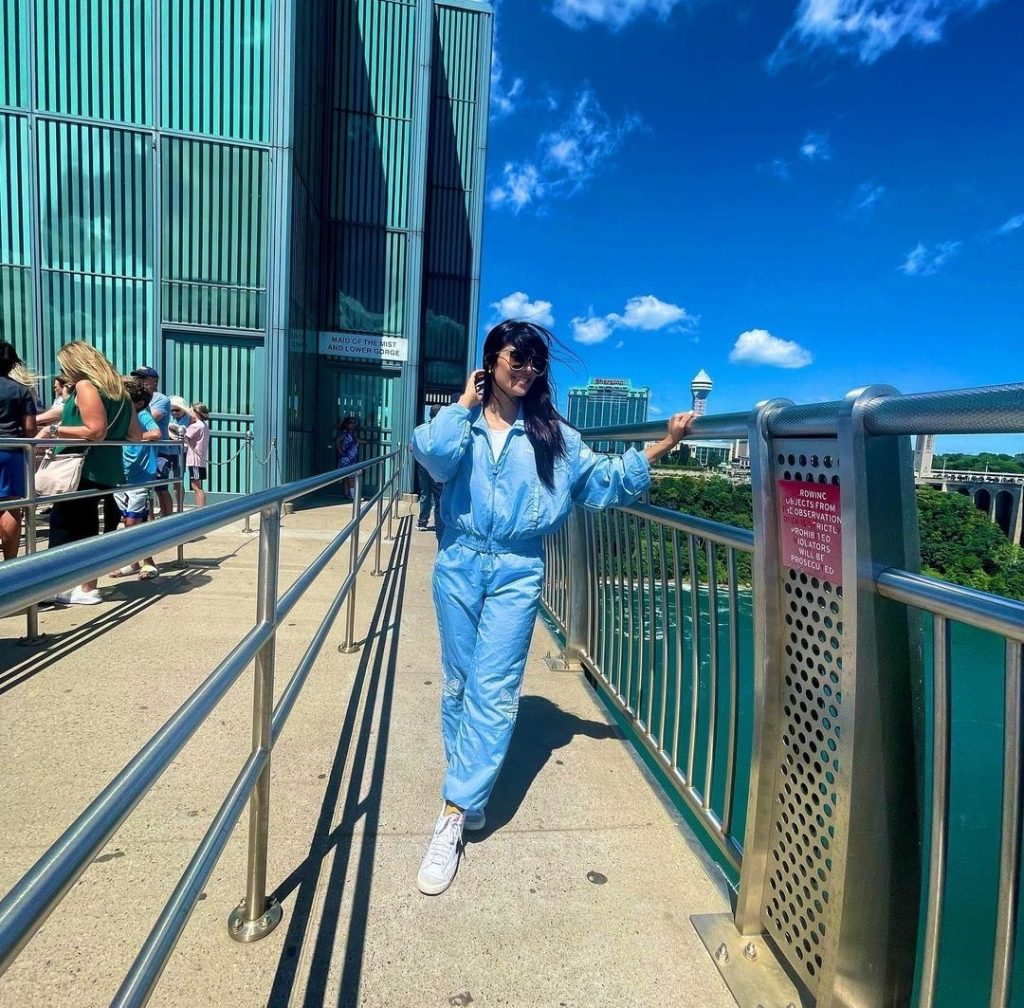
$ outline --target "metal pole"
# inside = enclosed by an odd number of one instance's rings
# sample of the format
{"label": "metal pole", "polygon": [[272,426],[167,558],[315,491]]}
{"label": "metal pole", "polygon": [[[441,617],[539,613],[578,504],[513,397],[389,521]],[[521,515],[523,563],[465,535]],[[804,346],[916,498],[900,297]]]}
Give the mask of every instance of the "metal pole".
{"label": "metal pole", "polygon": [[386,540],[390,542],[394,540],[393,529],[393,519],[395,508],[396,489],[400,481],[400,474],[402,466],[401,450],[402,446],[399,444],[399,455],[389,464],[392,471],[392,479],[389,491],[390,499],[390,504],[388,514],[388,527]]}
{"label": "metal pole", "polygon": [[[378,493],[377,508],[375,554],[375,561],[372,576],[381,576],[383,573],[381,569],[381,536],[383,520],[383,508],[384,492],[382,487]],[[380,464],[380,478],[384,479],[384,465]]]}
{"label": "metal pole", "polygon": [[[25,476],[26,496],[29,502],[25,509],[25,520],[26,554],[31,555],[36,552],[36,507],[35,503],[36,493],[34,482],[34,448],[24,445],[23,450]],[[25,644],[35,643],[39,638],[38,619],[38,604],[32,604],[26,610],[26,633]]]}
{"label": "metal pole", "polygon": [[574,508],[570,514],[568,526],[568,558],[566,574],[568,602],[566,616],[567,629],[564,656],[565,663],[578,662],[588,651],[588,627],[589,621],[587,580],[589,576],[586,540],[585,515],[581,508]]}
{"label": "metal pole", "polygon": [[[184,505],[184,491],[182,483],[185,472],[185,445],[181,441],[178,446],[179,461],[178,468],[178,482],[175,495],[177,512],[179,515],[183,513]],[[177,547],[177,562],[179,566],[185,567],[184,552],[184,543],[180,542]]]}
{"label": "metal pole", "polygon": [[[266,889],[267,848],[269,827],[271,723],[274,702],[275,630],[256,654],[253,715],[253,753],[263,748],[267,753],[266,762],[260,774],[250,800],[249,840],[246,896],[229,916],[229,935],[238,942],[250,943],[266,936],[280,923],[283,913],[280,903],[267,901]],[[280,503],[274,503],[263,509],[261,515],[257,585],[257,625],[273,624],[276,618],[280,539]]]}
{"label": "metal pole", "polygon": [[350,540],[351,546],[349,571],[351,578],[351,584],[347,604],[345,638],[343,643],[339,647],[340,653],[353,653],[359,650],[359,645],[354,642],[355,608],[356,604],[358,577],[359,537],[359,515],[361,507],[361,485],[362,475],[361,471],[355,474],[354,483],[353,516],[355,523]]}

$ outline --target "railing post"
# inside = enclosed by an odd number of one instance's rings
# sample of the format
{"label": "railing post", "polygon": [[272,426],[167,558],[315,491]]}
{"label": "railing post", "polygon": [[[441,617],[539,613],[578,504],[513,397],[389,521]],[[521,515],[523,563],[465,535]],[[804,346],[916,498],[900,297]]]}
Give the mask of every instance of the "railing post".
{"label": "railing post", "polygon": [[[178,450],[178,484],[175,490],[175,506],[179,515],[183,513],[184,505],[184,488],[182,484],[186,470],[185,464],[186,452],[184,443],[179,443]],[[184,553],[184,543],[179,543],[177,547],[177,564],[181,567],[185,566]]]}
{"label": "railing post", "polygon": [[[381,576],[383,573],[380,566],[381,562],[381,541],[382,535],[383,513],[384,490],[381,486],[378,493],[375,538],[375,561],[372,576]],[[384,479],[384,467],[382,463],[380,466],[380,478]]]}
{"label": "railing post", "polygon": [[582,508],[574,507],[567,521],[568,543],[567,556],[564,568],[567,583],[566,642],[562,657],[566,663],[578,663],[589,651],[588,628],[590,624],[590,561],[587,550],[586,515]]}
{"label": "railing post", "polygon": [[[777,986],[785,977],[766,948],[773,947],[821,1008],[874,1008],[911,1004],[917,943],[922,844],[913,713],[922,701],[920,617],[875,592],[875,573],[888,567],[913,571],[919,564],[917,514],[909,437],[866,432],[868,405],[898,398],[893,388],[876,386],[852,391],[835,409],[835,434],[775,434],[779,402],[762,404],[750,434],[754,515],[755,716],[748,812],[734,928],[712,915],[694,922],[732,990],[756,977],[759,989],[775,1003],[800,1000]],[[748,946],[758,966],[741,965]]]}
{"label": "railing post", "polygon": [[[266,878],[271,769],[270,750],[272,746],[271,721],[274,702],[274,683],[276,640],[275,631],[256,654],[253,714],[253,750],[264,749],[268,755],[250,799],[250,810],[246,896],[229,917],[229,935],[238,942],[250,943],[265,937],[281,922],[283,912],[279,902],[268,902],[266,895]],[[280,503],[274,503],[261,511],[257,592],[257,625],[276,621],[277,594],[280,546]]]}
{"label": "railing post", "polygon": [[401,444],[398,445],[398,453],[395,458],[391,463],[392,475],[393,477],[390,488],[390,504],[388,514],[388,527],[386,541],[390,542],[394,540],[393,529],[393,521],[397,489],[400,483],[401,477],[401,473],[404,462],[403,458],[401,454],[402,448]]}
{"label": "railing post", "polygon": [[[25,518],[26,556],[36,553],[36,527],[37,517],[35,501],[36,495],[34,480],[34,448],[27,446],[23,448],[26,495],[29,501],[25,508]],[[39,640],[38,617],[38,604],[34,603],[26,609],[26,632],[25,645],[34,643]]]}
{"label": "railing post", "polygon": [[345,639],[339,647],[339,652],[349,654],[359,650],[359,645],[354,642],[355,611],[357,596],[359,543],[360,541],[359,516],[361,508],[361,493],[362,472],[356,472],[354,480],[353,516],[355,523],[350,540],[351,545],[349,570],[351,578],[351,582],[347,602],[345,632]]}

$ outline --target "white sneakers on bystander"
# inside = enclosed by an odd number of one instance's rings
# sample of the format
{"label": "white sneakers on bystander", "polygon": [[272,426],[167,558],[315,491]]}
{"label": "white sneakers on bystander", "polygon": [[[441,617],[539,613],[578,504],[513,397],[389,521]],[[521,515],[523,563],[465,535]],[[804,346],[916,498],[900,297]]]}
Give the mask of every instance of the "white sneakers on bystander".
{"label": "white sneakers on bystander", "polygon": [[71,590],[59,594],[55,596],[54,601],[59,604],[66,605],[94,605],[103,602],[102,597],[98,589],[94,589],[90,591],[84,590],[79,586]]}

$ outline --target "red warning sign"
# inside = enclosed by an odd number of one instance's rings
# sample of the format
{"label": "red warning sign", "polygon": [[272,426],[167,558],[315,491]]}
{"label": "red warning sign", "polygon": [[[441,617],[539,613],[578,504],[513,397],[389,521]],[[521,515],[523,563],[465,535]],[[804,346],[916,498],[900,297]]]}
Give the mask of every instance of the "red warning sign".
{"label": "red warning sign", "polygon": [[820,484],[780,479],[777,484],[779,505],[779,528],[781,561],[784,566],[803,571],[837,585],[842,584],[842,539],[840,486],[831,484]]}

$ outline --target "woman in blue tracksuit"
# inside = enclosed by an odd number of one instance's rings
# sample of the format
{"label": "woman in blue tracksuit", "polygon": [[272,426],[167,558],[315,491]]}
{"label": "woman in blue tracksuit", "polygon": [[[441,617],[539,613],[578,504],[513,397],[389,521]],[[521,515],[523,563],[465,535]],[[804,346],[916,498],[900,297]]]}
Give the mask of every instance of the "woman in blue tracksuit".
{"label": "woman in blue tracksuit", "polygon": [[413,433],[414,458],[444,487],[440,508],[445,528],[434,570],[433,589],[442,654],[441,724],[447,769],[442,791],[444,803],[418,877],[420,891],[432,895],[445,891],[457,869],[463,830],[483,829],[485,807],[511,741],[526,659],[540,599],[544,565],[543,536],[561,526],[574,503],[596,509],[633,501],[650,483],[649,465],[673,448],[684,435],[692,413],[674,414],[664,440],[641,451],[631,449],[618,458],[593,453],[553,407],[547,373],[552,335],[533,323],[509,320],[494,327],[484,341],[484,368],[471,373],[462,396]]}

